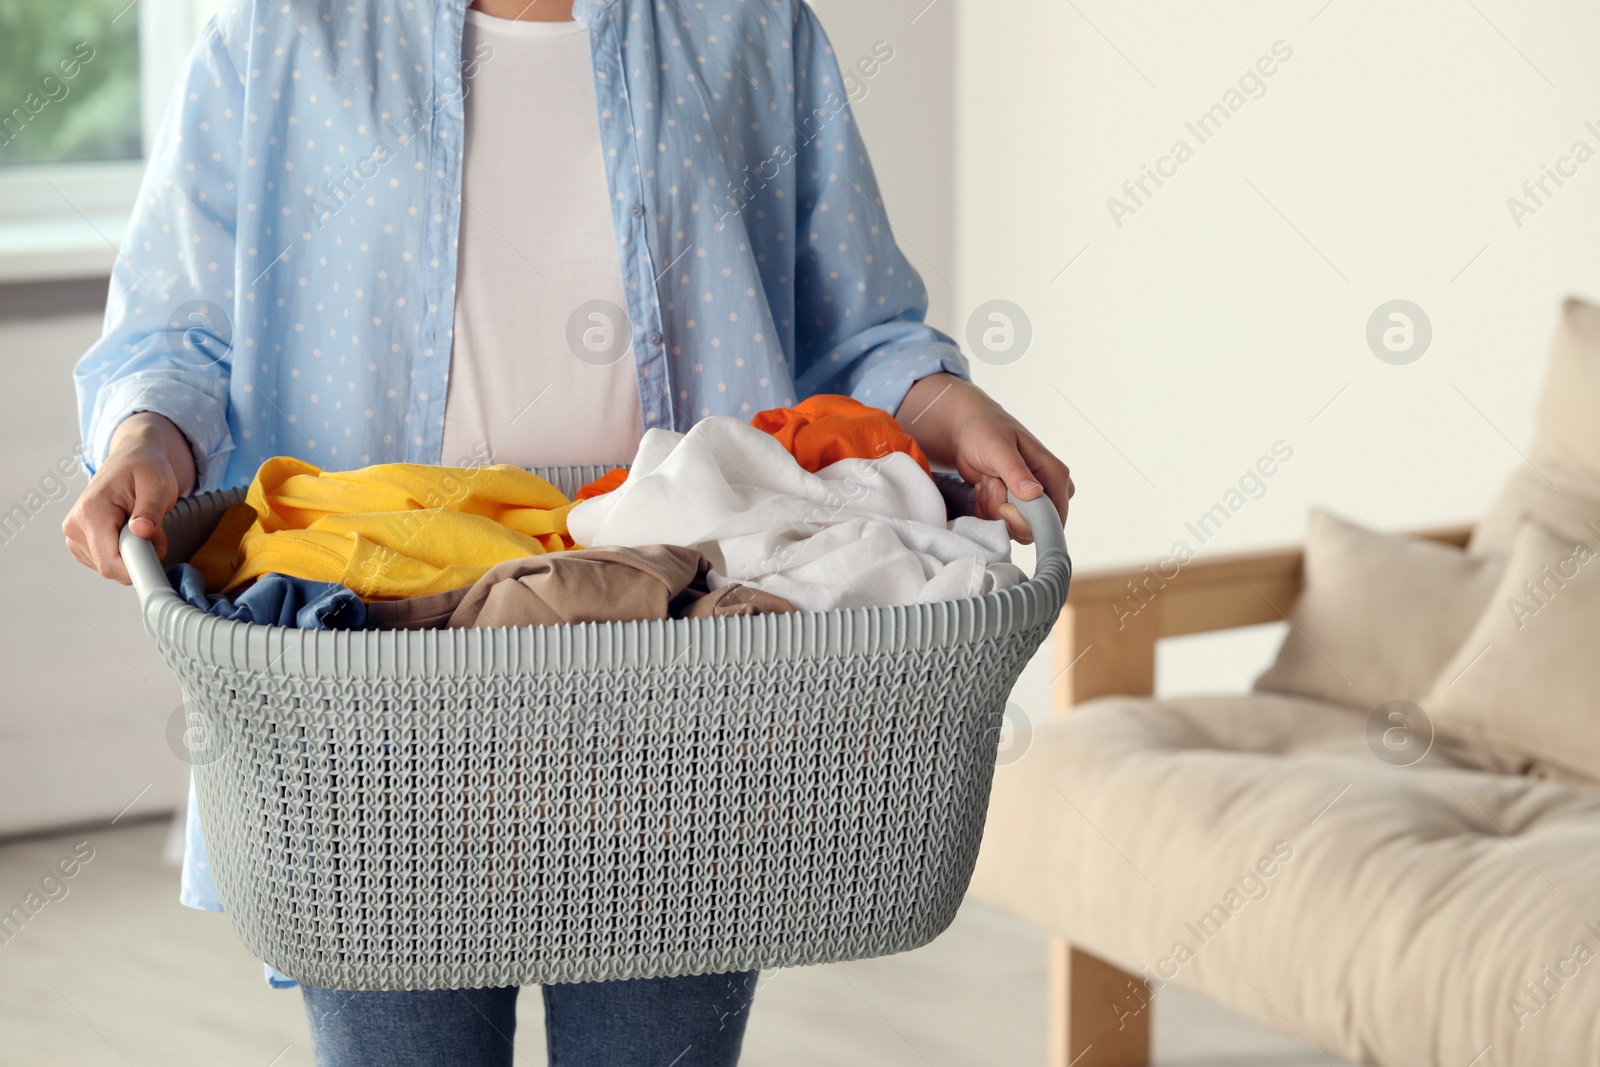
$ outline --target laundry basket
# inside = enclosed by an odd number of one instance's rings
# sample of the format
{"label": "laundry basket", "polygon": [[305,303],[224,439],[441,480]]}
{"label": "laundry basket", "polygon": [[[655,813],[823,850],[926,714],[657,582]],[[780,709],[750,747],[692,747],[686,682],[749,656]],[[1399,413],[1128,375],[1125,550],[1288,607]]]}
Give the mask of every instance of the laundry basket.
{"label": "laundry basket", "polygon": [[[366,990],[466,988],[703,974],[864,958],[912,949],[933,940],[954,919],[977,854],[1008,692],[1062,609],[1071,568],[1056,512],[1045,499],[1019,504],[1039,544],[1034,578],[1006,591],[948,603],[761,616],[470,630],[315,632],[230,622],[187,605],[170,587],[150,544],[124,530],[121,544],[148,629],[210,734],[194,776],[212,872],[231,924],[248,949],[281,972],[317,986]],[[169,565],[188,559],[243,489],[182,499],[166,520]],[[602,470],[563,468],[538,472],[569,494]]]}

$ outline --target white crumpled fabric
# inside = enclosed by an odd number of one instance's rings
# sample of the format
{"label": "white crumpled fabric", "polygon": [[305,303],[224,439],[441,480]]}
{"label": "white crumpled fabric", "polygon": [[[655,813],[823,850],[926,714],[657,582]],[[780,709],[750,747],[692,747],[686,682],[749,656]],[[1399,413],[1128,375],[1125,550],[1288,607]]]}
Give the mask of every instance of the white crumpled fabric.
{"label": "white crumpled fabric", "polygon": [[947,522],[944,501],[936,485],[910,456],[897,452],[875,459],[844,459],[814,474],[804,470],[773,436],[730,417],[702,419],[687,434],[652,428],[643,437],[626,482],[615,491],[580,503],[568,516],[568,531],[581,546],[683,545],[699,550],[713,564],[708,580],[713,589],[736,581],[777,595],[806,611],[932,602],[978,595],[1019,584],[1026,576],[1010,562],[1010,542],[1003,521],[963,517]]}

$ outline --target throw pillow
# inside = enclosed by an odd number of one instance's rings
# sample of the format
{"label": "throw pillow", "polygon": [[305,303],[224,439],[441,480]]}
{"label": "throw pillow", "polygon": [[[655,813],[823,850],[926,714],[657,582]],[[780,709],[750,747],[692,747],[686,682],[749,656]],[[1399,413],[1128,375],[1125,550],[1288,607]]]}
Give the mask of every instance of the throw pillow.
{"label": "throw pillow", "polygon": [[1524,519],[1531,519],[1574,541],[1583,538],[1582,528],[1592,521],[1600,521],[1600,420],[1595,414],[1600,391],[1600,308],[1573,297],[1566,301],[1549,363],[1538,413],[1539,426],[1527,466],[1512,476],[1473,537],[1469,550],[1478,555],[1505,554]]}
{"label": "throw pillow", "polygon": [[1305,590],[1289,614],[1291,627],[1275,663],[1256,681],[1256,689],[1310,696],[1368,711],[1396,698],[1419,702],[1481,614],[1505,562],[1497,557],[1473,557],[1454,547],[1405,536],[1374,532],[1316,509],[1311,514],[1305,551]]}
{"label": "throw pillow", "polygon": [[1600,781],[1600,658],[1594,654],[1600,634],[1600,523],[1590,527],[1582,540],[1560,536],[1531,521],[1518,530],[1505,570],[1491,600],[1451,661],[1444,666],[1423,705],[1439,734],[1453,736],[1495,752],[1530,758]]}

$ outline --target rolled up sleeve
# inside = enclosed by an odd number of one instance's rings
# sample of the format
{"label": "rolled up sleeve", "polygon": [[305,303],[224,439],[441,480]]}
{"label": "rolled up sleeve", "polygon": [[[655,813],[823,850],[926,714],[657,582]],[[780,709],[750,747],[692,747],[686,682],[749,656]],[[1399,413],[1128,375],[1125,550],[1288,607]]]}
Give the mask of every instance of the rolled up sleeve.
{"label": "rolled up sleeve", "polygon": [[129,416],[141,412],[154,412],[167,418],[182,432],[190,444],[196,463],[196,492],[221,487],[233,443],[226,420],[227,379],[203,373],[185,374],[168,370],[152,369],[129,373],[110,380],[93,391],[93,409],[85,424],[84,457],[91,474],[104,462],[116,427]]}

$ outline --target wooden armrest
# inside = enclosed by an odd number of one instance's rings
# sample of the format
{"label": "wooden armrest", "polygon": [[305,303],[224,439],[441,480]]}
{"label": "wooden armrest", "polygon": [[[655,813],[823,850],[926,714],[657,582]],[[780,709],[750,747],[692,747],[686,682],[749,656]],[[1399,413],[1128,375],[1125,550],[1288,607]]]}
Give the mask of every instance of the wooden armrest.
{"label": "wooden armrest", "polygon": [[[1255,551],[1184,562],[1174,557],[1144,565],[1076,574],[1056,637],[1058,664],[1054,700],[1058,714],[1092,697],[1111,694],[1146,695],[1154,692],[1155,643],[1162,638],[1272,622],[1285,618],[1303,588],[1303,549],[1297,547]],[[1412,536],[1463,547],[1473,531],[1469,524],[1415,532]]]}

